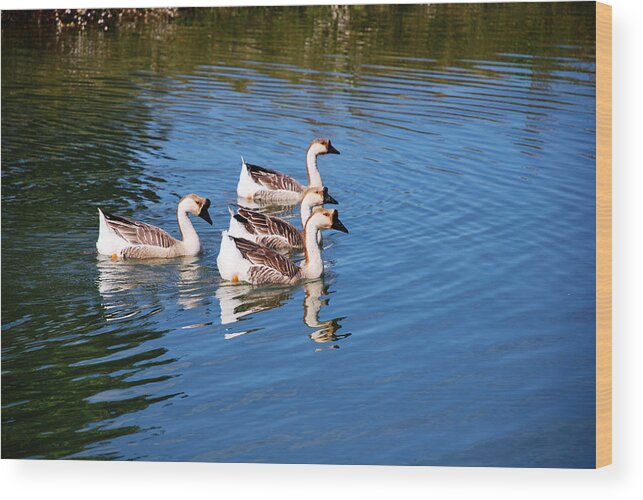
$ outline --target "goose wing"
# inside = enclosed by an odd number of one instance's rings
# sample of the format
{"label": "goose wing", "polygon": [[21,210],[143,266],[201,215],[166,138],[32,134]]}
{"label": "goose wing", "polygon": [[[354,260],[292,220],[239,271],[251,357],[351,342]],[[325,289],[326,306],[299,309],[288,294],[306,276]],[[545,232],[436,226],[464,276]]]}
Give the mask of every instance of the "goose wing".
{"label": "goose wing", "polygon": [[[300,275],[300,269],[287,258],[271,249],[264,247],[243,238],[229,236],[234,242],[236,246],[244,258],[253,264],[250,270],[250,278],[261,278],[262,281],[252,281],[258,284],[270,282],[289,283]],[[258,267],[262,269],[254,269]]]}
{"label": "goose wing", "polygon": [[260,239],[262,244],[271,248],[281,248],[286,247],[303,248],[303,238],[300,231],[287,221],[283,219],[240,207],[238,210],[238,219],[250,234],[262,235]]}
{"label": "goose wing", "polygon": [[248,277],[251,283],[258,285],[265,284],[292,284],[293,279],[286,276],[274,269],[264,266],[252,266],[248,271]]}
{"label": "goose wing", "polygon": [[174,245],[176,241],[172,236],[165,231],[157,227],[124,217],[110,214],[103,212],[107,225],[120,237],[132,245],[145,245],[168,248]]}
{"label": "goose wing", "polygon": [[280,190],[296,192],[303,192],[305,188],[297,181],[293,178],[282,173],[256,165],[246,164],[246,167],[252,179],[259,184],[270,190]]}

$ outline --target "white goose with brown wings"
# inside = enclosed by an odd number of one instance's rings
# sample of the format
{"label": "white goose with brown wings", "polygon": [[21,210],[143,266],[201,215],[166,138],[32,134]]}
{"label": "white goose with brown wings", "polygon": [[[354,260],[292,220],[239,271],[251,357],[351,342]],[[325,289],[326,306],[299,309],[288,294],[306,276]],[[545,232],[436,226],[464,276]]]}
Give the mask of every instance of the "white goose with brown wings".
{"label": "white goose with brown wings", "polygon": [[188,214],[193,214],[212,224],[208,210],[211,201],[194,194],[189,194],[181,199],[177,208],[177,219],[182,239],[178,240],[162,229],[152,225],[104,212],[99,209],[99,235],[96,245],[98,253],[116,258],[169,258],[183,256],[193,256],[199,254],[201,250],[201,245],[199,237],[193,226]]}
{"label": "white goose with brown wings", "polygon": [[243,207],[239,207],[236,212],[231,211],[231,217],[228,232],[229,236],[241,237],[280,252],[286,252],[294,250],[299,251],[304,250],[304,240],[303,229],[314,208],[327,204],[337,204],[336,200],[329,194],[327,188],[312,187],[307,189],[300,206],[301,231],[288,221],[282,218],[269,215]]}
{"label": "white goose with brown wings", "polygon": [[[242,157],[242,166],[237,188],[238,196],[245,199],[267,204],[271,203],[278,204],[295,204],[302,200],[307,188],[292,177],[277,171],[246,163]],[[314,139],[307,150],[306,162],[308,177],[308,187],[322,187],[323,185],[317,165],[317,156],[328,154],[340,154],[338,150],[334,148],[329,139]]]}
{"label": "white goose with brown wings", "polygon": [[229,235],[227,231],[223,231],[220,250],[217,260],[217,264],[221,278],[233,282],[246,282],[254,284],[276,283],[283,284],[292,284],[304,279],[317,279],[323,274],[324,266],[320,248],[318,244],[318,234],[321,229],[334,229],[348,233],[347,229],[339,219],[337,210],[316,208],[306,223],[304,230],[304,241],[305,259],[299,267],[282,254],[246,239]]}

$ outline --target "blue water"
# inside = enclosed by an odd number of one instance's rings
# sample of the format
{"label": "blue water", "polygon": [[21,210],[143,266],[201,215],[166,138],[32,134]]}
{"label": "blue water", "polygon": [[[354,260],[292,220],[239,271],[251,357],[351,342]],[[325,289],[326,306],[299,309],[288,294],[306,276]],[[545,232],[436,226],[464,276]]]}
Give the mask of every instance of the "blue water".
{"label": "blue water", "polygon": [[[593,10],[581,6],[520,13],[529,19],[537,14],[562,25],[553,36],[537,23],[527,31],[522,44],[500,37],[492,27],[510,25],[515,14],[471,6],[392,11],[406,28],[396,31],[391,11],[340,10],[331,20],[314,9],[283,10],[278,20],[259,16],[242,31],[217,30],[208,17],[132,32],[56,34],[2,29],[2,212],[3,458],[82,458],[186,461],[566,467],[593,467],[595,443],[595,88],[592,34]],[[305,179],[305,149],[314,137],[330,137],[342,155],[320,158],[320,172],[350,233],[325,232],[324,281],[289,287],[229,285],[220,282],[215,261],[239,174],[241,158]],[[177,199],[191,191],[211,198],[214,228],[195,220],[205,248],[202,256],[163,262],[107,262],[93,254],[97,231],[97,207],[159,225],[178,236],[175,214]],[[283,17],[294,39],[286,48],[275,34]],[[497,20],[475,30],[480,16]]]}

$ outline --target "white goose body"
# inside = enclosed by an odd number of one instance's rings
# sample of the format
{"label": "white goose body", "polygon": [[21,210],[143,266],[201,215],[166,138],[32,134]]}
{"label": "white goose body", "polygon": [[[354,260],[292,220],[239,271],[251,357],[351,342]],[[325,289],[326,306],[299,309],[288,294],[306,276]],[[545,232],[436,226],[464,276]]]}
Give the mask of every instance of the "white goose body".
{"label": "white goose body", "polygon": [[168,258],[199,255],[201,248],[200,239],[189,218],[188,213],[192,213],[212,224],[208,211],[210,200],[191,194],[184,197],[179,203],[177,209],[177,218],[182,240],[175,239],[161,228],[124,217],[108,214],[99,209],[99,235],[96,245],[98,253],[116,258]]}
{"label": "white goose body", "polygon": [[[304,238],[302,230],[297,229],[293,224],[281,218],[265,214],[239,206],[237,213],[231,212],[231,218],[228,233],[229,235],[246,239],[280,252],[285,252],[304,249]],[[326,187],[320,188],[313,187],[307,189],[300,207],[300,214],[302,229],[312,213],[313,208],[327,204],[337,204],[336,200],[329,195]],[[319,238],[318,243],[321,243],[321,232],[318,232]]]}
{"label": "white goose body", "polygon": [[317,208],[309,218],[304,229],[304,237],[305,259],[300,267],[281,254],[269,248],[261,246],[254,242],[240,237],[231,236],[227,231],[223,231],[220,251],[216,261],[221,277],[226,280],[233,282],[241,281],[257,285],[267,283],[292,284],[304,279],[316,279],[322,275],[324,267],[320,249],[317,240],[320,229],[332,228],[345,232],[349,232],[338,218],[337,211]]}
{"label": "white goose body", "polygon": [[[302,200],[306,190],[306,186],[304,186],[292,177],[282,173],[256,165],[246,163],[242,157],[242,164],[240,176],[237,187],[238,196],[245,199],[265,204],[295,204]],[[317,166],[317,156],[325,154],[339,154],[328,139],[315,139],[310,145],[307,151],[306,162],[308,177],[308,187],[323,187],[322,181]]]}

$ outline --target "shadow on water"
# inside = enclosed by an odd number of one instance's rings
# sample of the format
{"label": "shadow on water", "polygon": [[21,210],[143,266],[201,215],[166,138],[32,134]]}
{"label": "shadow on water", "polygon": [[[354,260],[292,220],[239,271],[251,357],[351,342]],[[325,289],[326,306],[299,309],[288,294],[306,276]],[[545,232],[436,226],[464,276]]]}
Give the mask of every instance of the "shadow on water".
{"label": "shadow on water", "polygon": [[[62,304],[58,307],[47,306],[46,318],[43,322],[42,306],[32,305],[30,314],[17,324],[3,324],[3,331],[18,330],[23,333],[8,341],[3,342],[3,361],[6,370],[3,374],[3,425],[7,426],[2,438],[6,456],[40,458],[61,458],[83,450],[89,444],[138,431],[137,426],[112,426],[113,420],[173,397],[162,389],[162,384],[169,377],[148,375],[156,368],[172,362],[163,348],[147,349],[146,343],[163,336],[165,332],[139,321],[134,329],[127,321],[115,326],[109,319],[115,319],[111,311],[97,309],[94,300]],[[159,391],[154,394],[141,388],[155,386]],[[9,399],[12,394],[21,394],[20,400]],[[13,342],[21,342],[21,349],[16,349]]]}
{"label": "shadow on water", "polygon": [[144,409],[151,404],[167,400],[172,395],[142,391],[141,387],[162,383],[167,377],[139,377],[148,370],[171,362],[163,348],[151,350],[144,347],[148,341],[164,336],[164,331],[142,323],[114,325],[109,323],[110,314],[99,307],[92,277],[96,269],[92,258],[82,253],[92,248],[92,232],[96,219],[96,206],[138,208],[159,200],[155,190],[165,180],[147,175],[138,155],[154,149],[153,140],[163,139],[163,130],[157,130],[153,138],[145,133],[153,114],[145,104],[136,100],[136,83],[120,73],[124,60],[111,52],[105,39],[95,33],[57,37],[35,28],[6,25],[3,15],[2,44],[2,233],[3,413],[3,457],[61,458],[83,450],[88,444],[139,431],[136,425],[112,425],[113,420]]}

